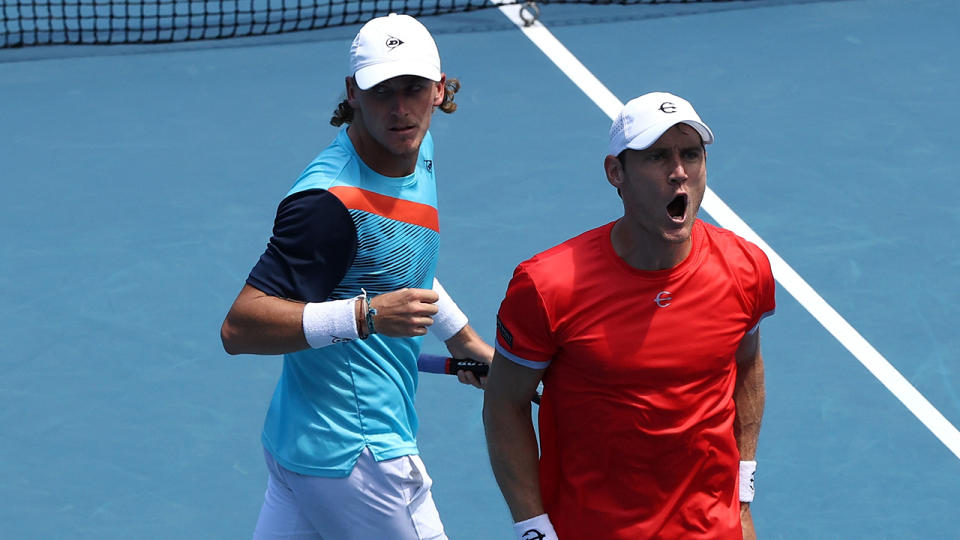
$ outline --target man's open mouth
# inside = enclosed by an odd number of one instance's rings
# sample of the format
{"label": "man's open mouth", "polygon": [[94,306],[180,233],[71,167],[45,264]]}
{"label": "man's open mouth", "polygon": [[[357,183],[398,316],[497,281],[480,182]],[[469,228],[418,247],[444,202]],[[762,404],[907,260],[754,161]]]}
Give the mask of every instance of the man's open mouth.
{"label": "man's open mouth", "polygon": [[683,220],[685,216],[687,205],[687,194],[678,194],[667,206],[668,215],[675,220]]}

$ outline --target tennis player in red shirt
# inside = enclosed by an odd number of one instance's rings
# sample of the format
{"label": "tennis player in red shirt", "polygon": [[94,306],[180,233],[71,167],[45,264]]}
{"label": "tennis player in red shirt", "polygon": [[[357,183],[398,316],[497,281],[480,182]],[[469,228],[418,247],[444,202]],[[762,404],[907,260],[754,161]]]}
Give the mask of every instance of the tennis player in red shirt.
{"label": "tennis player in red shirt", "polygon": [[[613,123],[604,169],[623,201],[623,217],[577,236],[518,265],[498,313],[496,353],[487,384],[483,414],[492,467],[522,540],[755,539],[749,508],[753,495],[754,458],[764,403],[763,363],[760,350],[759,322],[774,311],[775,284],[767,258],[758,247],[732,233],[696,219],[706,187],[706,145],[714,141],[712,132],[685,99],[666,93],[650,93],[628,102]],[[542,380],[543,391],[538,420],[540,450],[530,413],[530,398]]]}

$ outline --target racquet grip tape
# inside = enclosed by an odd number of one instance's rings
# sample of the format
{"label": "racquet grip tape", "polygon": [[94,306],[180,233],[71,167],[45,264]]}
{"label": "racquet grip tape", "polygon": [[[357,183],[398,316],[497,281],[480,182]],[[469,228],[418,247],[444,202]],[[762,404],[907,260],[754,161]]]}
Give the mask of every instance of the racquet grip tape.
{"label": "racquet grip tape", "polygon": [[473,372],[476,376],[487,376],[489,371],[489,365],[485,363],[469,359],[464,359],[446,358],[446,373],[451,374],[455,374],[461,370]]}
{"label": "racquet grip tape", "polygon": [[[489,369],[489,364],[468,359],[457,359],[426,353],[421,353],[417,359],[418,371],[425,372],[443,374],[456,374],[459,370],[472,371],[477,377],[487,376]],[[540,404],[540,395],[535,392],[531,399],[532,403]]]}
{"label": "racquet grip tape", "polygon": [[458,359],[436,355],[423,353],[417,358],[418,370],[424,372],[455,375],[460,370],[470,371],[479,376],[487,376],[489,369],[489,365],[485,363],[469,359]]}

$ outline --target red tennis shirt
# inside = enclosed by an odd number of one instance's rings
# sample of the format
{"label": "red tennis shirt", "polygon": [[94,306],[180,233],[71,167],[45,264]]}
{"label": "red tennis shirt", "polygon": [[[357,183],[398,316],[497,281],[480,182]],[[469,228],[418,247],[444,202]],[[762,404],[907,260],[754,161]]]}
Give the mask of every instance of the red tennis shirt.
{"label": "red tennis shirt", "polygon": [[691,252],[683,262],[665,271],[641,271],[628,266],[615,252],[609,238],[614,222],[587,232],[531,258],[517,266],[498,314],[497,351],[515,362],[546,371],[539,415],[541,490],[545,506],[560,539],[636,540],[641,539],[741,539],[738,488],[739,453],[733,433],[736,368],[735,353],[744,335],[755,330],[761,319],[774,311],[775,284],[767,258],[758,247],[732,233],[698,220],[693,227]]}

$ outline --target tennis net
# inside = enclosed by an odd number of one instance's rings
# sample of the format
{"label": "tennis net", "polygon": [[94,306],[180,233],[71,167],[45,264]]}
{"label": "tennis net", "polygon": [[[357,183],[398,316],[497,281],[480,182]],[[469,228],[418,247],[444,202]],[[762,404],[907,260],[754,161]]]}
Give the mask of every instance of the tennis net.
{"label": "tennis net", "polygon": [[[163,43],[275,34],[355,24],[392,12],[406,13],[415,16],[427,16],[470,11],[495,6],[487,0],[147,0],[0,0],[0,48],[58,44],[124,44]],[[734,0],[539,0],[539,4],[673,4],[729,2]],[[503,3],[520,3],[524,0],[507,0]]]}

